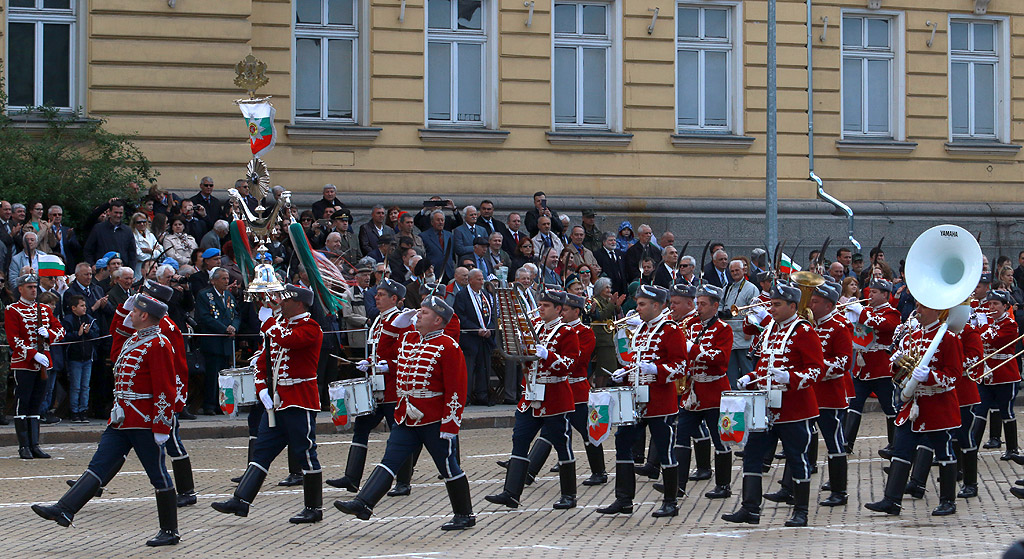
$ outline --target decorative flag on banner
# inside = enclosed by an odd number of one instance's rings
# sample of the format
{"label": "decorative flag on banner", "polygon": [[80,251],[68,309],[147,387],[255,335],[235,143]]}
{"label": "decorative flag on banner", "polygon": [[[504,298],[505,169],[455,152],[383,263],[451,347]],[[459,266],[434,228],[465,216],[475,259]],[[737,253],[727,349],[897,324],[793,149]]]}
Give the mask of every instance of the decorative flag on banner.
{"label": "decorative flag on banner", "polygon": [[607,439],[610,433],[611,424],[610,419],[612,412],[611,408],[615,403],[610,394],[606,392],[593,392],[589,395],[588,406],[588,438],[592,445],[597,446]]}
{"label": "decorative flag on banner", "polygon": [[853,323],[853,343],[855,349],[865,350],[874,340],[874,330],[872,327],[859,323]]}
{"label": "decorative flag on banner", "polygon": [[329,387],[329,396],[331,404],[331,415],[333,423],[337,427],[342,427],[348,423],[348,413],[345,401],[346,394],[346,390],[344,386]]}
{"label": "decorative flag on banner", "polygon": [[617,351],[617,358],[620,365],[625,366],[633,362],[634,355],[630,350],[630,346],[629,339],[624,329],[617,329],[614,337]]}
{"label": "decorative flag on banner", "polygon": [[723,396],[720,403],[720,415],[718,427],[720,438],[725,443],[736,443],[741,446],[745,445],[748,435],[746,423],[746,415],[748,411],[745,399],[735,397]]}
{"label": "decorative flag on banner", "polygon": [[782,253],[780,261],[779,268],[780,273],[785,274],[789,274],[798,271],[802,270],[801,266],[794,262],[790,256],[784,253]]}
{"label": "decorative flag on banner", "polygon": [[236,406],[235,395],[235,377],[228,375],[222,375],[218,377],[219,393],[219,405],[226,415],[233,415]]}
{"label": "decorative flag on banner", "polygon": [[268,101],[264,100],[259,102],[240,102],[239,106],[246,121],[250,142],[251,151],[254,157],[261,157],[271,150],[276,142],[276,131],[274,125],[276,110]]}
{"label": "decorative flag on banner", "polygon": [[65,267],[62,261],[58,256],[46,254],[39,254],[38,261],[38,271],[40,276],[52,277],[56,277],[65,275]]}

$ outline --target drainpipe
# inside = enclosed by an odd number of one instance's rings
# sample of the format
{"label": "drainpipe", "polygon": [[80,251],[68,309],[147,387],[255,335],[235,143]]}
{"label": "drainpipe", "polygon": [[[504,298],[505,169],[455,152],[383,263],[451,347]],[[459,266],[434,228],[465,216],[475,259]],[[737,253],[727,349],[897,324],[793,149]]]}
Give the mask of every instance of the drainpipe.
{"label": "drainpipe", "polygon": [[840,212],[846,215],[848,220],[848,233],[850,242],[857,250],[861,250],[861,244],[854,238],[854,215],[851,208],[833,196],[825,192],[822,179],[815,174],[814,161],[814,122],[813,49],[812,6],[812,0],[806,0],[807,57],[808,91],[808,151],[809,179],[817,185],[817,197],[822,200],[832,205]]}

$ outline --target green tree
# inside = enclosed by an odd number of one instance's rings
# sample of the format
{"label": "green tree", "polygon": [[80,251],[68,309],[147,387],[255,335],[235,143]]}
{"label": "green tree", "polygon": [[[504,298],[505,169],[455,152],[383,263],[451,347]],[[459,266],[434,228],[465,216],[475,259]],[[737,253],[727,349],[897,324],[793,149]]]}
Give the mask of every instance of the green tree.
{"label": "green tree", "polygon": [[[57,203],[65,209],[65,223],[76,227],[97,206],[114,197],[125,198],[134,201],[139,195],[131,183],[148,187],[158,174],[142,152],[132,142],[134,136],[114,133],[104,129],[104,120],[84,119],[81,114],[61,112],[51,107],[35,107],[22,114],[8,114],[5,89],[0,78],[0,197],[13,202],[34,203],[40,201],[46,206]],[[20,123],[29,121],[36,125],[31,133]]]}

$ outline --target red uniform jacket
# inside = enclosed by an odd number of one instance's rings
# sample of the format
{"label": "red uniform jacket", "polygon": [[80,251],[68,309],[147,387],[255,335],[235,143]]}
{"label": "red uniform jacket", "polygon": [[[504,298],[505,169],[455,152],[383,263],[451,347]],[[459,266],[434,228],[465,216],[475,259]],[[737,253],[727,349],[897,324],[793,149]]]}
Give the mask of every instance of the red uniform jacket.
{"label": "red uniform jacket", "polygon": [[[1014,345],[1010,345],[988,358],[983,366],[986,371],[1000,365],[998,369],[983,379],[982,384],[990,385],[1020,382],[1021,378],[1020,372],[1014,354]],[[1018,336],[1018,326],[1008,311],[991,321],[981,333],[981,339],[983,343],[984,354],[987,355],[1001,348],[1013,340]],[[1008,360],[1011,361],[1004,365],[1000,364]]]}
{"label": "red uniform jacket", "polygon": [[375,346],[376,362],[385,362],[388,366],[388,372],[384,373],[385,381],[384,403],[393,403],[397,402],[395,375],[401,335],[413,329],[411,325],[404,328],[399,328],[393,324],[394,320],[402,311],[397,306],[381,313],[374,321],[370,328],[367,343]]}
{"label": "red uniform jacket", "polygon": [[451,318],[444,328],[444,334],[450,337],[455,340],[459,339],[461,328],[461,324],[459,319],[457,315],[453,314]]}
{"label": "red uniform jacket", "polygon": [[173,348],[170,340],[160,332],[158,325],[134,333],[124,344],[114,366],[114,402],[124,410],[125,418],[121,424],[111,426],[118,429],[151,429],[154,433],[169,434],[173,423],[173,414],[176,395]]}
{"label": "red uniform jacket", "polygon": [[[185,347],[182,333],[170,318],[165,315],[159,323],[161,334],[167,337],[171,343],[174,354],[173,369],[175,373],[176,394],[174,412],[179,412],[183,410],[187,401],[188,389],[188,368],[185,353]],[[110,327],[112,342],[110,357],[111,362],[115,362],[122,349],[124,344],[134,332],[134,328],[129,328],[123,323],[130,313],[121,304],[117,309]]]}
{"label": "red uniform jacket", "polygon": [[693,344],[688,353],[686,374],[689,378],[686,390],[681,394],[680,407],[689,411],[700,411],[719,408],[722,392],[731,389],[727,373],[733,341],[733,329],[715,316],[711,321],[709,326],[705,329],[705,324],[698,318],[689,321],[685,330],[685,339]]}
{"label": "red uniform jacket", "polygon": [[858,350],[854,373],[854,377],[861,380],[871,380],[879,378],[891,378],[892,374],[890,360],[887,350],[892,343],[895,330],[901,323],[901,314],[887,302],[879,307],[865,307],[858,318],[858,322],[873,329],[874,339],[865,350]]}
{"label": "red uniform jacket", "polygon": [[[756,362],[760,346],[760,337],[764,329],[772,321],[769,314],[757,326],[750,324],[749,320],[744,320],[742,328],[743,333],[752,336],[750,350],[752,360]],[[761,293],[751,300],[750,304],[763,304],[766,310],[770,308],[770,295],[766,292],[762,291]]]}
{"label": "red uniform jacket", "polygon": [[[537,382],[545,385],[544,399],[538,406],[526,399],[525,391],[516,408],[523,413],[531,413],[535,417],[541,417],[562,414],[574,411],[575,405],[573,393],[568,381],[574,371],[576,361],[580,359],[579,340],[574,330],[557,319],[545,324],[538,332],[539,343],[547,348],[548,354],[546,358],[527,365],[538,367]],[[523,382],[524,388],[529,379],[529,367],[524,367],[525,371]]]}
{"label": "red uniform jacket", "polygon": [[[37,350],[39,336],[38,332],[39,326],[45,326],[49,334],[48,343],[56,342],[64,337],[65,332],[59,321],[55,318],[48,306],[33,302],[27,302],[22,299],[8,306],[5,311],[5,326],[7,342],[11,349],[10,369],[33,370],[41,369],[41,365],[34,360]],[[52,366],[53,361],[48,350],[43,352]]]}
{"label": "red uniform jacket", "polygon": [[590,385],[588,379],[588,369],[596,343],[596,336],[590,327],[583,325],[581,321],[578,319],[566,325],[573,330],[577,338],[579,346],[579,358],[574,361],[573,371],[568,382],[573,394],[574,404],[585,404],[589,401]]}
{"label": "red uniform jacket", "polygon": [[965,372],[958,377],[955,385],[959,407],[971,406],[980,403],[980,396],[977,384],[969,379],[966,372],[967,368],[979,361],[984,354],[983,343],[981,337],[981,328],[969,322],[959,334],[964,359],[963,366]]}
{"label": "red uniform jacket", "polygon": [[[635,354],[635,363],[654,363],[657,370],[653,379],[640,373],[640,385],[648,386],[649,400],[642,412],[643,417],[648,418],[668,416],[678,413],[678,397],[674,381],[685,375],[686,363],[686,333],[666,315],[662,315],[652,321],[641,324],[633,338],[631,348]],[[639,371],[635,369],[627,376],[632,384]]]}
{"label": "red uniform jacket", "polygon": [[[774,323],[766,332],[761,347],[761,357],[753,374],[755,380],[747,387],[751,389],[766,389],[769,367],[782,368],[790,373],[790,383],[781,385],[772,382],[772,389],[782,389],[782,408],[769,408],[769,419],[774,423],[793,422],[817,417],[819,410],[813,386],[825,371],[825,365],[820,340],[809,323],[794,316],[784,323]],[[794,321],[798,321],[787,339],[786,335]]]}
{"label": "red uniform jacket", "polygon": [[813,385],[819,409],[847,409],[848,388],[846,382],[850,376],[848,372],[851,365],[853,355],[852,334],[850,323],[841,313],[834,311],[828,315],[818,320],[815,329],[821,342],[825,368],[820,380]]}
{"label": "red uniform jacket", "polygon": [[[895,420],[895,425],[902,425],[908,421],[912,421],[912,430],[916,432],[935,431],[956,428],[961,425],[961,421],[955,387],[957,380],[963,373],[963,354],[959,338],[947,331],[930,363],[931,372],[927,380],[919,384],[913,398],[902,406]],[[923,354],[939,329],[939,321],[908,334],[901,342],[901,347],[904,351],[913,350]]]}
{"label": "red uniform jacket", "polygon": [[395,412],[396,422],[412,427],[440,422],[440,432],[458,434],[466,401],[467,373],[463,352],[455,340],[440,330],[423,335],[414,330],[403,334],[400,343],[396,380],[398,401]]}
{"label": "red uniform jacket", "polygon": [[280,357],[280,364],[275,388],[280,404],[275,409],[285,409],[293,407],[319,412],[321,408],[317,383],[317,369],[323,335],[321,328],[306,312],[281,322],[277,316],[273,316],[264,322],[261,328],[264,338],[264,348],[269,338],[270,352],[261,351],[256,362],[255,387],[258,393],[267,387],[267,377]]}

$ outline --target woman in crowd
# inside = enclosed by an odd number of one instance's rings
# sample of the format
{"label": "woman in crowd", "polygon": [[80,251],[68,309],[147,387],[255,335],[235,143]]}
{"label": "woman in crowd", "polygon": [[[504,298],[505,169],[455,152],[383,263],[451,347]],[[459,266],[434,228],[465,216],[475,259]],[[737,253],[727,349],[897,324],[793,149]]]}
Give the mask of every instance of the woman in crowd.
{"label": "woman in crowd", "polygon": [[140,275],[142,264],[156,257],[160,246],[156,237],[149,229],[150,220],[143,212],[136,212],[131,217],[132,229],[135,241],[137,255],[135,267],[134,271],[136,276]]}
{"label": "woman in crowd", "polygon": [[595,286],[594,282],[596,279],[589,265],[585,264],[581,264],[577,269],[576,273],[579,278],[582,290],[581,296],[587,299],[593,298],[595,294]]}
{"label": "woman in crowd", "polygon": [[157,239],[158,243],[162,244],[163,240],[167,233],[168,218],[166,214],[157,212],[151,219],[151,225],[150,229]]}
{"label": "woman in crowd", "polygon": [[399,217],[402,212],[398,206],[392,206],[387,209],[385,224],[385,226],[390,227],[394,232],[398,233]]}
{"label": "woman in crowd", "polygon": [[196,240],[190,235],[185,232],[185,219],[179,215],[171,219],[170,226],[170,232],[165,235],[162,243],[166,256],[173,258],[181,265],[191,263],[191,259],[198,247]]}
{"label": "woman in crowd", "polygon": [[615,347],[614,334],[607,328],[619,313],[626,296],[617,296],[612,291],[610,278],[602,277],[594,284],[594,295],[591,306],[591,322],[596,341],[594,356],[594,383],[596,387],[602,387],[607,385],[609,372],[619,368]]}
{"label": "woman in crowd", "polygon": [[[36,202],[31,205],[28,219],[26,221],[26,226],[30,226],[35,233],[41,232],[45,220],[43,216],[44,214],[44,206],[42,202]],[[26,228],[25,231],[30,230]]]}
{"label": "woman in crowd", "polygon": [[534,248],[532,240],[524,235],[520,240],[519,244],[516,248],[514,253],[511,257],[511,269],[517,270],[527,263],[536,263],[534,252]]}

